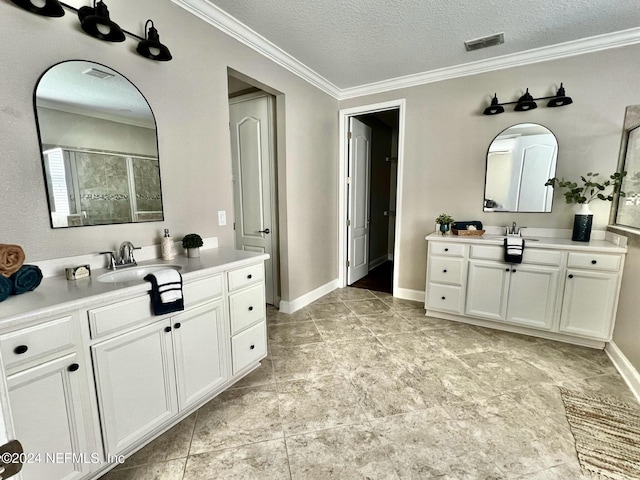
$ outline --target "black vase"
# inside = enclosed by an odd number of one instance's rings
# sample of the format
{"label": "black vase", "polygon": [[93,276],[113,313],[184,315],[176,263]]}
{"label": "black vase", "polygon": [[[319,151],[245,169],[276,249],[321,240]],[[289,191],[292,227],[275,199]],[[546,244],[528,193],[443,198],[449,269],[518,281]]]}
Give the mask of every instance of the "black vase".
{"label": "black vase", "polygon": [[585,242],[589,242],[592,228],[593,218],[593,214],[590,210],[587,204],[583,204],[577,214],[575,214],[574,219],[572,238],[573,241]]}

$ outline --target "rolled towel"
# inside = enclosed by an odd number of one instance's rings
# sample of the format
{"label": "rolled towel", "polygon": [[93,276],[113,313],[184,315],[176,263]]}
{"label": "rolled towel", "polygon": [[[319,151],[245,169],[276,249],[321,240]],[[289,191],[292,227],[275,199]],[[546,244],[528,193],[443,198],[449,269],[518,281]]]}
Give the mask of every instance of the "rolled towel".
{"label": "rolled towel", "polygon": [[32,291],[40,285],[43,275],[40,269],[35,265],[23,265],[19,270],[10,277],[12,284],[12,294],[17,295]]}
{"label": "rolled towel", "polygon": [[7,297],[8,298],[11,293],[13,288],[13,284],[10,279],[0,275],[0,302],[4,301]]}
{"label": "rolled towel", "polygon": [[7,244],[0,244],[0,276],[9,277],[20,269],[24,263],[25,257],[24,251],[19,245]]}

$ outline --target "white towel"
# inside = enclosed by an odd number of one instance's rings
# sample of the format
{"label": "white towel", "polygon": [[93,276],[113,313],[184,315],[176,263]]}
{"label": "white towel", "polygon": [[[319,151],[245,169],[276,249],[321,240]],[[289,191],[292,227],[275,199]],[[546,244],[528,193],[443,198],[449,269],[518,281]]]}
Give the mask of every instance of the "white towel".
{"label": "white towel", "polygon": [[506,250],[508,255],[522,255],[524,240],[522,237],[516,236],[507,236],[506,241]]}

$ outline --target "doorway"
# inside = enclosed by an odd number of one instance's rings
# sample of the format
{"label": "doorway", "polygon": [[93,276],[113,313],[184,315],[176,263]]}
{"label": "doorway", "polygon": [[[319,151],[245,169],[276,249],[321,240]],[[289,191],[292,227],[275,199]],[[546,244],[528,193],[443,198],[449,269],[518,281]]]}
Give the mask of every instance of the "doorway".
{"label": "doorway", "polygon": [[265,253],[271,257],[265,262],[265,289],[266,303],[279,307],[280,298],[279,245],[277,178],[276,101],[274,96],[238,78],[229,75],[229,109],[234,208],[234,229],[235,249]]}
{"label": "doorway", "polygon": [[340,256],[340,286],[350,286],[394,294],[397,288],[397,265],[399,249],[400,189],[404,128],[404,100],[340,111],[341,148],[340,153]]}

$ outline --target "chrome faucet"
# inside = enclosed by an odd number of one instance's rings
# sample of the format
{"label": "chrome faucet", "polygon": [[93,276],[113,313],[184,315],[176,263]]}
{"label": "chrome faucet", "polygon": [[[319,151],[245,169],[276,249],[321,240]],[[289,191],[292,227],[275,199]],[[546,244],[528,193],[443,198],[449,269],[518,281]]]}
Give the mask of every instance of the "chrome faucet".
{"label": "chrome faucet", "polygon": [[120,267],[120,268],[128,266],[135,266],[138,264],[135,260],[133,255],[133,251],[141,247],[134,247],[130,241],[123,241],[119,248],[119,258],[118,263],[116,268]]}
{"label": "chrome faucet", "polygon": [[528,227],[523,226],[518,228],[516,223],[515,220],[510,228],[508,225],[504,227],[505,229],[505,235],[516,235],[521,236],[522,234],[522,229]]}

